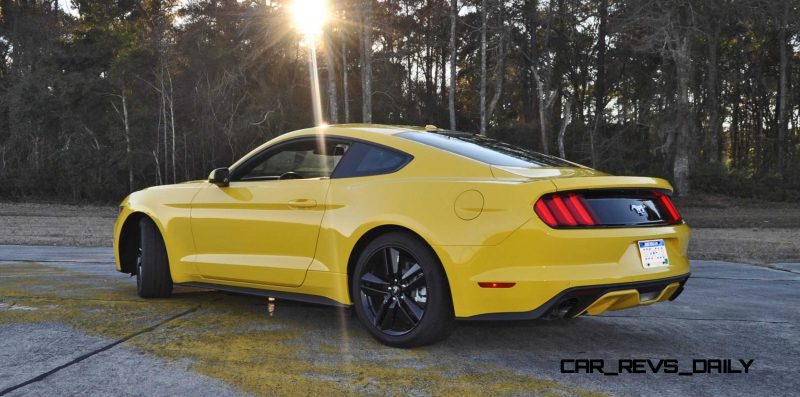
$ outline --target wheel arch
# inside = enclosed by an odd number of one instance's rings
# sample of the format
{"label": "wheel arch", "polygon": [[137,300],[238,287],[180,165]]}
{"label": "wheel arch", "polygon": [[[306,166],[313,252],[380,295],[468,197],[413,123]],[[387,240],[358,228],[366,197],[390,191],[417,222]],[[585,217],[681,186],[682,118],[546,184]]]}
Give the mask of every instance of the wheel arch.
{"label": "wheel arch", "polygon": [[136,275],[136,260],[140,237],[139,230],[139,222],[143,219],[150,219],[156,226],[162,237],[165,235],[161,224],[151,215],[143,211],[133,211],[125,219],[120,229],[117,252],[120,262],[121,272],[133,275]]}

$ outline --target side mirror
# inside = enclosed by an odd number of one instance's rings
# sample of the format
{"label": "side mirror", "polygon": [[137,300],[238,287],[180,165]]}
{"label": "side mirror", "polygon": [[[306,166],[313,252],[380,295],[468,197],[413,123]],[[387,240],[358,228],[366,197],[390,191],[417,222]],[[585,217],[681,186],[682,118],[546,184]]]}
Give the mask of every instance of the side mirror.
{"label": "side mirror", "polygon": [[209,174],[208,181],[220,187],[225,187],[229,186],[229,182],[230,174],[228,167],[219,168],[215,169]]}

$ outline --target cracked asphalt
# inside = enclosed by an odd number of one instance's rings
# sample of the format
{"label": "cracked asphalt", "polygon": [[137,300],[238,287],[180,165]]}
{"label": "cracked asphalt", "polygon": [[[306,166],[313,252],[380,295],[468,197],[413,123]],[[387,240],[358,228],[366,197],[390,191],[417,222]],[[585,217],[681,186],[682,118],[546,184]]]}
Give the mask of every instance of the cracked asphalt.
{"label": "cracked asphalt", "polygon": [[[135,280],[115,272],[110,248],[0,246],[0,396],[55,395],[251,395],[342,394],[422,395],[506,394],[523,395],[713,395],[795,395],[800,386],[798,367],[800,363],[800,263],[773,264],[768,267],[712,261],[693,261],[693,274],[682,296],[674,302],[570,320],[513,322],[461,322],[451,337],[440,344],[412,350],[391,349],[375,343],[346,310],[279,300],[273,304],[261,298],[179,287],[171,299],[142,301],[135,295]],[[677,375],[665,373],[622,373],[614,377],[598,373],[560,373],[560,364],[563,359],[604,359],[606,373],[616,368],[619,359],[676,359],[682,370],[692,370],[693,359],[732,359],[736,369],[739,359],[754,360],[747,373]]]}

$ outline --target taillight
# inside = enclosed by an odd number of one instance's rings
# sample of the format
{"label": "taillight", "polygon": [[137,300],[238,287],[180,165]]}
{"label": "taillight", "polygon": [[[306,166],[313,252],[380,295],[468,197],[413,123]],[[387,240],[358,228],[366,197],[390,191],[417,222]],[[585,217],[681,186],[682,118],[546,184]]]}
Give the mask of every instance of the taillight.
{"label": "taillight", "polygon": [[663,207],[667,210],[667,214],[669,217],[669,223],[678,223],[682,220],[682,216],[680,214],[669,196],[661,192],[656,191],[654,193],[661,203]]}
{"label": "taillight", "polygon": [[661,190],[639,189],[596,189],[553,193],[542,196],[534,205],[534,210],[541,220],[550,227],[559,228],[614,227],[634,227],[678,224],[682,222],[682,218],[667,192]]}
{"label": "taillight", "polygon": [[591,211],[587,206],[584,199],[576,193],[558,193],[545,196],[538,200],[534,207],[536,213],[545,223],[552,227],[558,227],[565,226],[569,227],[582,226],[594,226],[597,222]]}

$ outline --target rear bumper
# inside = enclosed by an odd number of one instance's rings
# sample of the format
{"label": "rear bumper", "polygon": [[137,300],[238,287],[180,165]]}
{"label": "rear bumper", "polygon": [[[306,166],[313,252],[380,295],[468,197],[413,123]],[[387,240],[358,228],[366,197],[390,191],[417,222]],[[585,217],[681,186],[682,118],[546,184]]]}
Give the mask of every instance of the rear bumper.
{"label": "rear bumper", "polygon": [[526,320],[544,318],[571,318],[586,314],[596,315],[608,310],[618,310],[675,299],[683,292],[683,287],[691,274],[650,281],[577,287],[566,289],[534,310],[523,312],[492,313],[460,318],[466,320]]}
{"label": "rear bumper", "polygon": [[[498,244],[489,246],[433,246],[447,273],[456,317],[467,318],[492,314],[520,313],[521,318],[536,318],[539,310],[566,292],[582,288],[595,288],[608,285],[605,292],[614,292],[608,288],[620,285],[639,285],[636,283],[657,283],[663,280],[684,280],[691,271],[686,253],[690,231],[686,224],[653,227],[570,230],[560,230],[549,228],[537,219],[533,219]],[[652,239],[664,239],[670,263],[666,266],[653,268],[643,268],[637,242]],[[608,310],[620,309],[635,302],[633,294],[628,293],[604,299]],[[485,282],[515,283],[512,288],[481,288],[478,284]],[[599,305],[590,310],[596,313]],[[646,300],[640,304],[653,303]]]}

